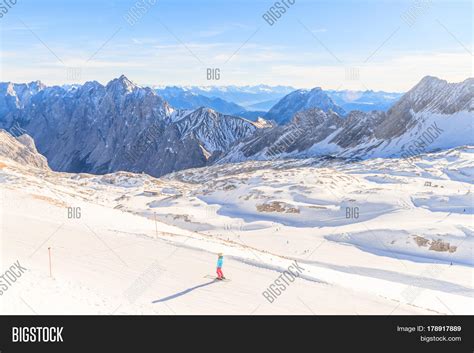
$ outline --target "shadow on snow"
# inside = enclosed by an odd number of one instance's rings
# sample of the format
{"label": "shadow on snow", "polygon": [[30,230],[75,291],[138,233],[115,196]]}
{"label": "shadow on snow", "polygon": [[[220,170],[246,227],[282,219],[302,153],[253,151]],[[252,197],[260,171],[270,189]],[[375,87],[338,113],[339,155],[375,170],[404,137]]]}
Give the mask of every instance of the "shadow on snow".
{"label": "shadow on snow", "polygon": [[179,297],[189,293],[195,290],[212,284],[217,282],[217,280],[212,280],[212,281],[205,283],[189,288],[185,290],[169,296],[164,298],[153,301],[152,303],[156,303],[165,302]]}

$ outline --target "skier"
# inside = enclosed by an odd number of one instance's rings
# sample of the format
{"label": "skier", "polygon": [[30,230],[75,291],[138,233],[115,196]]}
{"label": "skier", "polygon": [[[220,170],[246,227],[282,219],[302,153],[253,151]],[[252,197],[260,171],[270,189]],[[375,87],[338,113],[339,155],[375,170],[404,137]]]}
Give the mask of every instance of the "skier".
{"label": "skier", "polygon": [[222,272],[223,260],[223,255],[224,254],[220,253],[218,255],[217,265],[217,269],[216,272],[218,277],[217,278],[218,280],[222,280],[225,279],[225,278]]}

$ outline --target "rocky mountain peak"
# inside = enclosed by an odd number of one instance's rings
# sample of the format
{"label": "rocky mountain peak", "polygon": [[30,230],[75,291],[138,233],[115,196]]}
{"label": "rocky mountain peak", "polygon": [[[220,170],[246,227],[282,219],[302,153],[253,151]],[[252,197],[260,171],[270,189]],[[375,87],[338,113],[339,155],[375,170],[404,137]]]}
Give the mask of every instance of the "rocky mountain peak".
{"label": "rocky mountain peak", "polygon": [[270,119],[280,124],[287,124],[293,117],[298,112],[310,109],[320,109],[326,112],[333,111],[341,116],[345,115],[345,111],[340,106],[336,105],[332,99],[320,87],[316,87],[310,90],[297,90],[284,97],[276,104],[275,104],[265,116],[266,119]]}
{"label": "rocky mountain peak", "polygon": [[310,92],[310,93],[314,93],[312,94],[322,92],[322,88],[320,87],[315,87],[311,89]]}
{"label": "rocky mountain peak", "polygon": [[30,89],[37,92],[38,91],[45,89],[47,86],[42,81],[38,80],[34,81],[33,81],[27,84]]}
{"label": "rocky mountain peak", "polygon": [[427,91],[428,90],[436,90],[448,84],[446,80],[443,80],[433,76],[425,76],[408,92],[407,93],[415,94],[419,92],[423,93]]}
{"label": "rocky mountain peak", "polygon": [[107,91],[122,93],[130,93],[140,87],[134,83],[130,80],[124,75],[121,75],[120,77],[113,80],[109,82],[106,86]]}
{"label": "rocky mountain peak", "polygon": [[458,111],[469,109],[469,106],[472,101],[472,93],[470,89],[472,78],[466,80],[460,83],[449,83],[445,80],[440,79],[432,76],[425,76],[422,80],[404,95],[400,99],[399,101],[392,106],[388,113],[401,112],[406,115],[407,112],[412,111],[416,113],[424,111],[424,112],[448,114]]}

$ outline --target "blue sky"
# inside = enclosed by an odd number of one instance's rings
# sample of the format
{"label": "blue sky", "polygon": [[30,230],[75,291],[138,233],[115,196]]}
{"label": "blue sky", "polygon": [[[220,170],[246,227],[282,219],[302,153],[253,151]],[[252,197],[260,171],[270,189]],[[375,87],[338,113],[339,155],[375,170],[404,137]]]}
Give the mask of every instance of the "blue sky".
{"label": "blue sky", "polygon": [[[158,0],[132,25],[124,19],[130,9],[138,3],[155,2],[151,0],[113,1],[67,0],[19,0],[0,20],[1,81],[25,82],[39,79],[48,84],[60,84],[95,80],[104,83],[123,74],[139,84],[162,85],[245,85],[263,84],[309,87],[320,86],[327,89],[370,89],[394,91],[405,91],[426,75],[433,75],[455,82],[472,76],[472,1],[431,1],[427,0],[407,1],[321,1],[297,0],[272,27],[261,18],[275,1],[251,0],[202,0],[198,1],[176,0]],[[220,81],[207,81],[206,68],[220,68],[221,75]],[[410,12],[413,22],[408,23],[402,16]]]}

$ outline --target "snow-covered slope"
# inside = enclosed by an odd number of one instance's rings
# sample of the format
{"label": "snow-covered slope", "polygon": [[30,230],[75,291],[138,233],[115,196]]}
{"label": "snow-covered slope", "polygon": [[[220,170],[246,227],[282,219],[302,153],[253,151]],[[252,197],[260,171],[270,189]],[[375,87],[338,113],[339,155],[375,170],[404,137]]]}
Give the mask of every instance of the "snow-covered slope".
{"label": "snow-covered slope", "polygon": [[[0,156],[1,216],[1,264],[3,269],[18,260],[30,271],[0,298],[1,313],[49,313],[232,314],[474,314],[473,257],[474,236],[472,186],[474,167],[474,148],[468,147],[423,156],[414,163],[397,159],[378,159],[349,163],[312,159],[257,161],[186,170],[158,179],[146,175],[121,172],[102,176],[58,173],[23,165]],[[271,304],[261,295],[295,259],[304,270],[300,277]],[[213,274],[217,251],[225,254],[224,274],[232,281],[218,283],[203,277]],[[68,218],[68,207],[81,207],[81,218]],[[53,277],[49,279],[48,248],[51,248]]]}

